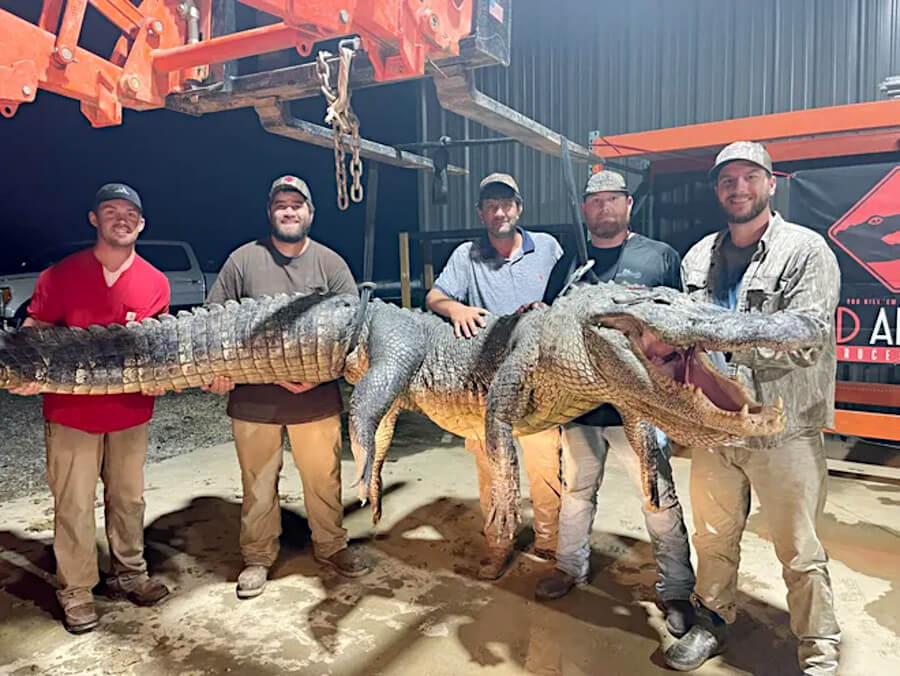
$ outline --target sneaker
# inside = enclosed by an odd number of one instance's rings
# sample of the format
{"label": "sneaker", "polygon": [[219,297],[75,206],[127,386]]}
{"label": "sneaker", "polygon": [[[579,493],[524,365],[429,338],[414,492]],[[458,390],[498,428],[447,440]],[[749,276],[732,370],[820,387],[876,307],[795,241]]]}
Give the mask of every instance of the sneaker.
{"label": "sneaker", "polygon": [[718,615],[700,606],[696,612],[696,621],[686,634],[668,648],[664,654],[666,664],[677,671],[691,671],[697,669],[709,659],[723,652],[725,645],[725,623]]}
{"label": "sneaker", "polygon": [[106,584],[110,598],[125,598],[136,605],[143,606],[153,606],[167,598],[170,594],[169,590],[164,584],[144,575],[136,578],[123,580],[119,577],[112,577],[106,580]]}
{"label": "sneaker", "polygon": [[685,635],[694,623],[695,611],[693,606],[689,600],[682,599],[665,601],[663,603],[666,614],[666,628],[671,635],[676,638],[680,638]]}
{"label": "sneaker", "polygon": [[314,555],[316,560],[320,563],[334,568],[339,574],[352,578],[356,578],[361,577],[371,572],[372,568],[359,554],[347,547],[345,547],[329,557],[325,558]]}
{"label": "sneaker", "polygon": [[237,582],[236,591],[237,597],[243,599],[256,597],[262,593],[266,584],[269,568],[261,565],[248,565],[240,572]]}
{"label": "sneaker", "polygon": [[480,561],[479,568],[477,572],[478,579],[486,581],[494,581],[502,577],[509,567],[512,562],[513,556],[513,547],[503,548],[490,547],[485,558]]}
{"label": "sneaker", "polygon": [[96,612],[93,600],[83,602],[67,607],[63,607],[64,613],[64,625],[67,631],[73,634],[79,634],[87,632],[97,627],[99,620],[98,616]]}
{"label": "sneaker", "polygon": [[555,568],[550,574],[542,578],[537,582],[535,590],[535,598],[541,601],[545,601],[559,599],[566,595],[578,584],[585,582],[587,580],[580,580],[566,572]]}

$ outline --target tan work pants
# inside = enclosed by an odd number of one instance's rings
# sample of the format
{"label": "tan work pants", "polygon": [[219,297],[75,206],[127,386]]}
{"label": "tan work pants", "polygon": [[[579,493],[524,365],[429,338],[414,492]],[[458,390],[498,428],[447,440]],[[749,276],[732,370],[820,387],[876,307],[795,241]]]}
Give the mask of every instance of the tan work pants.
{"label": "tan work pants", "polygon": [[123,430],[102,434],[92,434],[57,423],[45,421],[45,438],[47,457],[47,480],[54,499],[54,552],[57,564],[57,575],[61,588],[58,592],[61,604],[90,600],[91,589],[99,582],[94,505],[98,477],[103,479],[106,532],[110,549],[112,573],[123,580],[144,575],[147,569],[143,554],[143,524],[145,504],[143,498],[143,471],[148,443],[148,423]]}
{"label": "tan work pants", "polygon": [[292,425],[257,423],[233,419],[233,434],[241,471],[243,490],[240,536],[240,546],[245,565],[272,566],[278,554],[281,519],[278,492],[278,477],[283,464],[282,429],[286,428],[294,460],[301,477],[306,511],[316,555],[325,559],[347,546],[347,531],[342,527],[343,507],[341,499],[341,436],[340,415],[335,415],[315,422]]}
{"label": "tan work pants", "polygon": [[[561,427],[554,427],[543,432],[516,438],[521,450],[530,484],[530,494],[534,516],[535,548],[556,552],[561,490],[560,466],[561,450],[563,441]],[[492,471],[484,442],[477,439],[465,439],[465,448],[475,456],[482,514],[486,515],[490,512]],[[493,533],[485,532],[489,539],[493,539]]]}
{"label": "tan work pants", "polygon": [[799,640],[798,658],[805,675],[836,674],[840,632],[833,609],[833,597],[827,565],[828,557],[816,533],[816,519],[822,514],[826,497],[826,466],[822,433],[815,430],[794,438],[775,448],[755,449],[724,447],[692,450],[691,493],[695,530],[693,540],[698,556],[695,598],[730,623],[736,616],[736,591],[741,539],[749,509],[751,483],[759,498],[762,514],[766,518],[788,591],[787,598],[792,630]]}

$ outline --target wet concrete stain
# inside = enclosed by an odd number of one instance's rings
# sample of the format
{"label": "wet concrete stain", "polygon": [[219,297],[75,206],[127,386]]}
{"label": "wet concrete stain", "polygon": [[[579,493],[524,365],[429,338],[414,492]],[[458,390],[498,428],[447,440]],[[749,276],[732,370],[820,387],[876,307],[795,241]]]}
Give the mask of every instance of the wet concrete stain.
{"label": "wet concrete stain", "polygon": [[[865,611],[883,627],[900,636],[900,532],[891,528],[862,522],[852,524],[841,522],[833,514],[827,513],[817,523],[818,534],[830,558],[841,562],[859,573],[890,583],[890,589],[879,598],[866,604]],[[748,520],[748,530],[771,542],[771,537],[763,515],[757,511]]]}

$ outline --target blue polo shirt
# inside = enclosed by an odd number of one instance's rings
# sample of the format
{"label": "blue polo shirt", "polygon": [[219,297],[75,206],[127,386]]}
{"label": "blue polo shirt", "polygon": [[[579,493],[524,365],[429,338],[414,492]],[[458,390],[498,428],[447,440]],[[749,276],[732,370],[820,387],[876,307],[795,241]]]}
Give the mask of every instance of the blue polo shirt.
{"label": "blue polo shirt", "polygon": [[563,254],[561,246],[553,236],[545,233],[531,233],[519,227],[522,238],[522,247],[509,258],[500,257],[486,236],[480,240],[463,243],[454,250],[434,285],[447,296],[471,306],[481,307],[496,315],[513,314],[520,306],[542,300],[552,270]]}

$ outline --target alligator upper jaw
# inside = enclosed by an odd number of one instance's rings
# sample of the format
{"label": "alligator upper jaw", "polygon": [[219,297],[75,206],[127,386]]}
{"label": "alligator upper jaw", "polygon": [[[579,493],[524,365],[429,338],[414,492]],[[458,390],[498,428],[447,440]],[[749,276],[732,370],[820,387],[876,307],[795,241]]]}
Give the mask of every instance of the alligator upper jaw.
{"label": "alligator upper jaw", "polygon": [[680,408],[689,407],[696,411],[695,421],[698,426],[725,432],[731,436],[754,436],[778,433],[783,425],[783,403],[780,397],[775,406],[767,407],[757,402],[743,385],[723,375],[712,363],[706,351],[710,347],[700,343],[687,347],[675,347],[666,343],[651,330],[632,318],[627,321],[617,318],[602,321],[604,326],[617,329],[626,335],[635,354],[641,361],[662,395],[659,402],[651,395],[642,400],[642,404],[665,410],[672,410],[672,396],[679,401]]}

